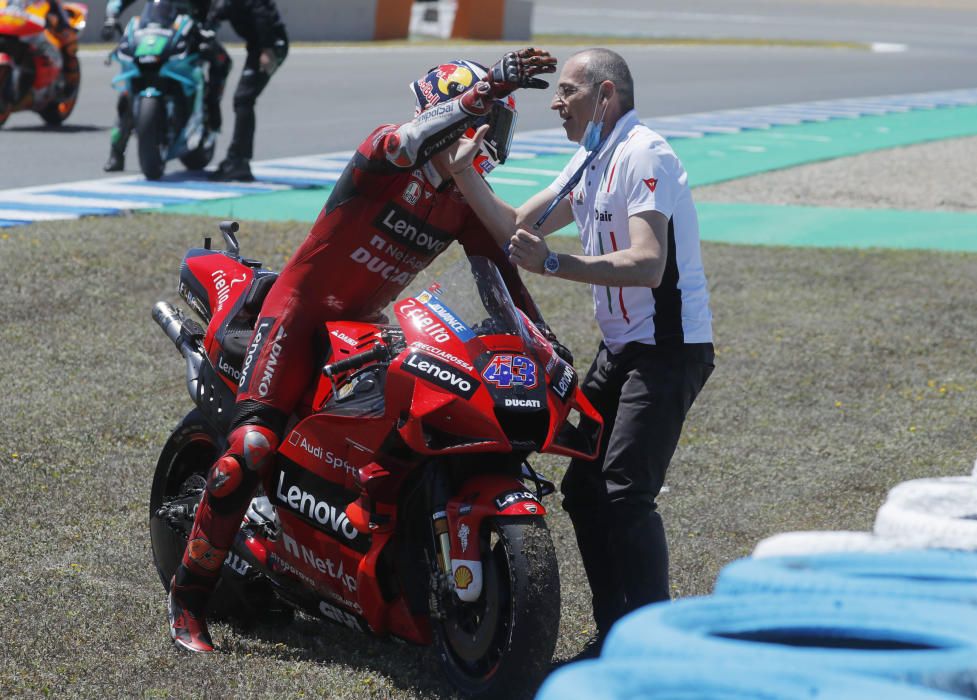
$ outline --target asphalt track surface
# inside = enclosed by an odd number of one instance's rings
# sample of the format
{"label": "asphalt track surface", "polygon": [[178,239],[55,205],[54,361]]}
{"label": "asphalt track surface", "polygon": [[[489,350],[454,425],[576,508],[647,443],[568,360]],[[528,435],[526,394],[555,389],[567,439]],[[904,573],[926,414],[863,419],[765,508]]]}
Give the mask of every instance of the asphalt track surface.
{"label": "asphalt track surface", "polygon": [[[724,39],[851,41],[905,45],[898,51],[845,48],[799,48],[774,45],[623,45],[614,47],[627,59],[636,78],[637,108],[646,117],[813,100],[884,95],[973,87],[977,36],[977,10],[883,7],[873,2],[822,2],[820,7],[794,1],[737,3],[735,12],[716,2],[686,3],[681,12],[666,11],[663,3],[640,4],[631,0],[603,3],[600,17],[576,0],[558,5],[538,4],[534,30],[539,33],[565,32],[630,35]],[[444,59],[462,56],[489,63],[513,46],[505,44],[451,45],[437,47],[384,45],[295,47],[259,101],[255,159],[268,159],[350,149],[376,124],[409,119],[413,110],[407,84],[426,68]],[[117,67],[104,65],[105,50],[85,49],[82,56],[83,85],[78,105],[64,128],[45,129],[36,113],[15,113],[0,132],[0,189],[98,178],[108,151],[109,132],[114,116],[115,93],[109,85]],[[548,109],[551,91],[521,91],[519,130],[558,127],[558,119]],[[244,52],[231,48],[236,62],[223,103],[227,123],[231,121],[231,100]],[[562,61],[580,47],[553,42],[549,47]],[[222,156],[230,138],[226,129],[219,142],[218,157]],[[136,160],[131,148],[127,172],[136,172]]]}

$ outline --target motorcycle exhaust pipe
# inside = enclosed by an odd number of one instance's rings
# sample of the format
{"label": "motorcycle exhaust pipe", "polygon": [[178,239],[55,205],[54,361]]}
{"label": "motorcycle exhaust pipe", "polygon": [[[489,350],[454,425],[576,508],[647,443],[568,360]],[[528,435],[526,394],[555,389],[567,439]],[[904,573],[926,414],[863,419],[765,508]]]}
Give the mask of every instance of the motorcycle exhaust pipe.
{"label": "motorcycle exhaust pipe", "polygon": [[201,368],[204,363],[204,356],[195,343],[183,332],[184,318],[180,312],[167,302],[161,301],[154,305],[152,312],[152,318],[174,344],[186,360],[187,370],[186,374],[187,388],[192,399],[196,402],[199,397]]}

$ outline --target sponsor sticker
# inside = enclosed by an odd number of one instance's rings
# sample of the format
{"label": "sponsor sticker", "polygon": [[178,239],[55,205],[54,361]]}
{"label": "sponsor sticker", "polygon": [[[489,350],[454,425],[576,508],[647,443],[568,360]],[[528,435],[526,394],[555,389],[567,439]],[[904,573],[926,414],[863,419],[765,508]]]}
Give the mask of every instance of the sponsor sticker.
{"label": "sponsor sticker", "polygon": [[456,588],[462,590],[466,590],[471,584],[474,578],[472,571],[469,567],[462,565],[457,568],[454,575],[454,579]]}
{"label": "sponsor sticker", "polygon": [[251,379],[251,373],[255,362],[268,338],[269,333],[275,321],[275,317],[269,317],[260,319],[252,336],[250,344],[242,367],[239,388],[242,392],[248,391]]}
{"label": "sponsor sticker", "polygon": [[275,502],[319,529],[331,534],[342,544],[360,552],[366,552],[369,546],[369,537],[359,532],[348,519],[342,499],[338,497],[331,500],[325,495],[338,490],[345,491],[329,483],[306,469],[292,463],[286,463],[279,475],[272,495]]}
{"label": "sponsor sticker", "polygon": [[562,401],[566,401],[568,397],[572,392],[576,385],[577,377],[576,373],[572,366],[562,361],[560,361],[550,383],[550,387]]}
{"label": "sponsor sticker", "polygon": [[538,385],[538,369],[536,363],[531,358],[521,355],[498,354],[493,356],[482,372],[482,377],[489,383],[501,389],[508,389],[520,386],[530,390]]}
{"label": "sponsor sticker", "polygon": [[407,186],[403,194],[403,198],[409,205],[414,205],[419,201],[421,190],[420,184],[416,181],[411,180]]}
{"label": "sponsor sticker", "polygon": [[526,501],[531,501],[538,504],[536,496],[527,490],[512,490],[501,494],[493,500],[498,510],[503,510],[516,503]]}
{"label": "sponsor sticker", "polygon": [[405,371],[450,392],[466,399],[470,399],[479,387],[479,381],[434,358],[420,353],[412,353],[404,361],[402,366]]}

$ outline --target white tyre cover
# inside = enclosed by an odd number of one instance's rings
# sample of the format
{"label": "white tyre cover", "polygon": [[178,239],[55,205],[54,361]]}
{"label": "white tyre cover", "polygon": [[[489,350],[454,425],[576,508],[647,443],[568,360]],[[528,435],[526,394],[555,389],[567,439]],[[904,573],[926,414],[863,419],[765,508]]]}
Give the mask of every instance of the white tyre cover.
{"label": "white tyre cover", "polygon": [[759,558],[841,552],[886,552],[907,548],[896,540],[880,537],[871,532],[845,531],[802,531],[776,534],[757,543],[751,557]]}
{"label": "white tyre cover", "polygon": [[977,550],[977,480],[972,477],[947,477],[945,478],[922,479],[905,482],[892,489],[887,500],[877,513],[874,528],[875,535],[899,540],[914,548],[941,548],[972,551]]}

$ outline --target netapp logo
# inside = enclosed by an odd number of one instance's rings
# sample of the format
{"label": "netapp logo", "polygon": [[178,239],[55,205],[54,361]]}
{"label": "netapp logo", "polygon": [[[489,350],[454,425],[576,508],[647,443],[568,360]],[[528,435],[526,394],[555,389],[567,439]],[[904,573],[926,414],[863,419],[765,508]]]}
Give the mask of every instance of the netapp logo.
{"label": "netapp logo", "polygon": [[471,398],[479,386],[477,380],[459,373],[453,368],[429,356],[417,353],[411,353],[403,363],[403,369],[409,373],[428,381],[450,392],[467,399]]}

